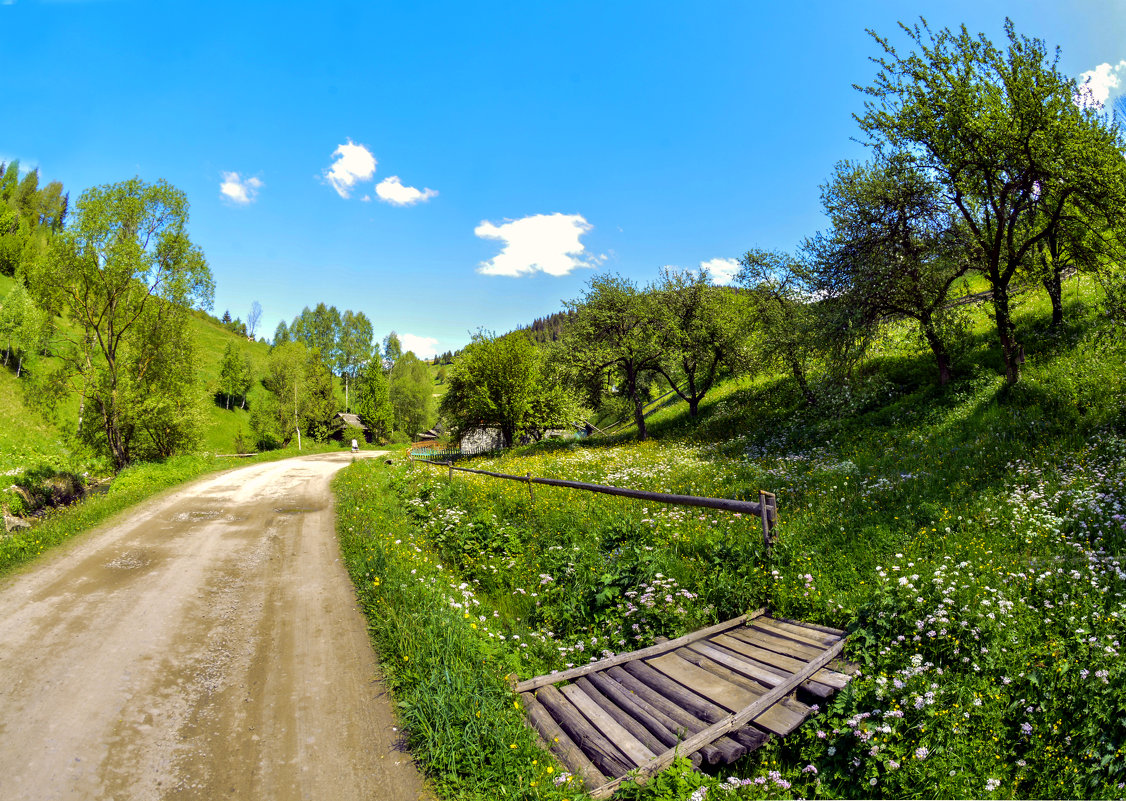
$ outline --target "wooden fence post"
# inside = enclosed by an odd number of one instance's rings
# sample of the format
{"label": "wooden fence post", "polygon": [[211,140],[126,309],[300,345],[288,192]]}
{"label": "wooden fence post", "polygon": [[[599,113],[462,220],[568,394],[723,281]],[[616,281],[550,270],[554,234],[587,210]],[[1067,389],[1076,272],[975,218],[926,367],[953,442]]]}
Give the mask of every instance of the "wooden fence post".
{"label": "wooden fence post", "polygon": [[769,556],[771,547],[773,540],[773,534],[774,522],[771,517],[776,516],[776,501],[775,496],[760,489],[759,496],[764,547],[765,554]]}
{"label": "wooden fence post", "polygon": [[446,464],[448,468],[448,480],[452,483],[453,473],[453,464],[452,460],[447,460]]}
{"label": "wooden fence post", "polygon": [[526,474],[526,480],[528,484],[529,493],[531,502],[534,503],[534,491],[533,486],[531,482],[531,476],[530,472]]}

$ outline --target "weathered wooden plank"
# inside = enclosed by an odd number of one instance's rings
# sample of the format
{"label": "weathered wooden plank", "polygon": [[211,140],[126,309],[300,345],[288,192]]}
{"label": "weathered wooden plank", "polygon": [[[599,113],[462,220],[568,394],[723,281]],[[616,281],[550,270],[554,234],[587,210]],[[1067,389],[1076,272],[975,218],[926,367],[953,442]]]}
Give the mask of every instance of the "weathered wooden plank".
{"label": "weathered wooden plank", "polygon": [[[757,646],[742,638],[721,636],[714,638],[715,642],[725,647],[751,657],[758,661],[786,672],[792,674],[800,671],[807,662]],[[836,689],[844,687],[849,681],[850,677],[829,670],[819,670],[815,675],[816,680]]]}
{"label": "weathered wooden plank", "polygon": [[[678,683],[690,688],[692,692],[709,700],[726,713],[738,711],[763,694],[761,687],[757,693],[730,681],[710,670],[682,657],[679,650],[674,653],[647,660],[648,664]],[[755,725],[771,733],[785,735],[804,719],[774,705],[755,720]],[[756,736],[754,741],[755,747],[762,741]]]}
{"label": "weathered wooden plank", "polygon": [[[695,688],[690,690],[678,682],[669,678],[643,661],[636,661],[624,665],[625,669],[630,672],[650,687],[681,706],[688,712],[702,720],[713,722],[728,713],[726,707],[713,703]],[[763,733],[759,731],[745,731],[741,728],[731,732],[730,737],[748,750],[752,750],[762,743]]]}
{"label": "weathered wooden plank", "polygon": [[755,623],[761,628],[768,629],[772,632],[784,637],[809,645],[819,650],[830,646],[840,639],[840,636],[831,635],[764,616]]}
{"label": "weathered wooden plank", "polygon": [[[655,754],[660,754],[666,749],[677,744],[682,739],[665,729],[639,706],[633,700],[628,694],[618,690],[618,697],[605,693],[591,680],[590,676],[580,676],[576,684],[605,712]],[[658,737],[650,728],[651,726],[663,732],[663,737]],[[698,767],[702,759],[698,753],[694,764]],[[608,683],[613,684],[613,680],[607,679]],[[599,676],[602,674],[591,674],[591,676]]]}
{"label": "weathered wooden plank", "polygon": [[738,711],[753,702],[760,694],[756,694],[729,682],[673,653],[664,655],[646,660],[646,664],[658,670],[670,679],[679,683],[693,692],[707,699],[728,712]]}
{"label": "weathered wooden plank", "polygon": [[[669,764],[680,753],[688,753],[716,737],[738,728],[756,717],[769,706],[785,696],[840,653],[846,641],[842,640],[827,650],[784,683],[738,712],[727,716],[707,729],[692,736],[680,748],[667,751],[631,776],[631,780],[643,784]],[[609,798],[622,782],[614,780],[593,791],[591,797],[597,799]]]}
{"label": "weathered wooden plank", "polygon": [[[699,718],[622,668],[617,666],[609,670],[611,677],[654,708],[660,711],[684,727],[691,736],[707,728],[710,722]],[[747,748],[727,737],[721,737],[711,742],[708,750],[700,749],[709,764],[731,763],[747,753]]]}
{"label": "weathered wooden plank", "polygon": [[[800,726],[811,712],[810,708],[793,699],[787,697],[772,706],[754,721],[757,725],[779,736],[784,736]],[[674,652],[680,657],[702,669],[732,684],[740,687],[757,697],[769,692],[768,688],[735,672],[699,653],[685,648]]]}
{"label": "weathered wooden plank", "polygon": [[772,615],[771,618],[779,622],[791,624],[806,629],[813,629],[840,638],[846,635],[845,631],[831,627]]}
{"label": "weathered wooden plank", "polygon": [[[573,703],[576,708],[630,760],[634,766],[640,766],[655,758],[657,754],[649,748],[603,709],[599,705],[584,689],[576,684],[570,684],[559,689]],[[658,748],[658,752],[665,749]]]}
{"label": "weathered wooden plank", "polygon": [[663,696],[678,705],[693,716],[710,724],[721,719],[727,714],[727,710],[671,678],[644,661],[634,661],[622,666],[626,671]]}
{"label": "weathered wooden plank", "polygon": [[733,628],[748,621],[753,620],[765,614],[765,609],[760,608],[750,615],[741,616],[707,628],[696,631],[675,639],[662,642],[641,650],[620,654],[582,666],[561,672],[539,676],[523,681],[515,687],[516,692],[525,692],[547,685],[569,680],[633,660],[666,652],[698,639],[702,639]]}
{"label": "weathered wooden plank", "polygon": [[767,629],[758,627],[752,628],[748,627],[733,631],[733,635],[747,640],[768,649],[805,661],[812,659],[822,652],[823,648],[804,644],[776,634]]}
{"label": "weathered wooden plank", "polygon": [[609,779],[603,775],[560,727],[551,715],[536,699],[530,692],[521,695],[525,715],[539,733],[547,745],[569,772],[576,776],[588,790],[592,790],[606,783]]}
{"label": "weathered wooden plank", "polygon": [[[644,701],[604,673],[594,673],[587,677],[580,677],[577,682],[586,692],[594,697],[593,692],[598,692],[624,716],[638,722],[640,730],[648,732],[656,746],[638,732],[631,729],[636,736],[656,753],[661,753],[668,748],[674,747],[686,737],[687,733],[684,727]],[[703,759],[700,753],[692,755],[693,764],[698,768]],[[621,718],[616,718],[623,725],[627,725]]]}
{"label": "weathered wooden plank", "polygon": [[594,727],[585,718],[558,689],[550,685],[539,690],[536,694],[536,699],[549,711],[551,715],[570,736],[574,742],[598,768],[604,774],[614,777],[620,777],[633,767],[627,758]]}
{"label": "weathered wooden plank", "polygon": [[[750,657],[723,647],[714,641],[700,641],[686,646],[770,688],[776,686],[790,676],[792,672],[756,661]],[[818,681],[811,680],[802,684],[801,688],[821,699],[827,699],[835,692],[833,688]]]}

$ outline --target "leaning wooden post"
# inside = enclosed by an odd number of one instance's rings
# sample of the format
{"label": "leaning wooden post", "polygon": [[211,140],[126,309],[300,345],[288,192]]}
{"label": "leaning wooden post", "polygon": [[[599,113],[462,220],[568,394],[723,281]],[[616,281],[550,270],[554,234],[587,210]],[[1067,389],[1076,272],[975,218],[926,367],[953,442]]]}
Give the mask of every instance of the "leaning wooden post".
{"label": "leaning wooden post", "polygon": [[447,460],[446,464],[449,470],[449,474],[448,477],[450,482],[452,482],[453,474],[453,464],[452,460]]}
{"label": "leaning wooden post", "polygon": [[534,490],[533,486],[531,482],[531,476],[530,472],[526,474],[526,480],[528,484],[529,493],[531,502],[534,503]]}
{"label": "leaning wooden post", "polygon": [[772,533],[773,525],[771,519],[774,505],[773,503],[775,496],[760,489],[759,496],[763,537],[765,555],[769,556],[773,538]]}

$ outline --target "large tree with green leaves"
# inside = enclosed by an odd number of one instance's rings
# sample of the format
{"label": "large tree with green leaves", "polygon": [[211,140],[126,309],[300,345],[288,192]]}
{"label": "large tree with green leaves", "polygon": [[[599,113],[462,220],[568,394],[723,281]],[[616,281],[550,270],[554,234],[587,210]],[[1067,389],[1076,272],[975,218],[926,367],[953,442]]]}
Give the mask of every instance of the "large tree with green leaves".
{"label": "large tree with green leaves", "polygon": [[301,446],[301,420],[307,406],[306,389],[306,364],[308,357],[308,350],[301,341],[292,341],[274,345],[266,359],[265,373],[260,381],[268,393],[261,403],[256,402],[251,408],[251,423],[260,447],[271,448],[288,445],[295,437]]}
{"label": "large tree with green leaves", "polygon": [[394,409],[390,401],[388,377],[377,353],[361,369],[356,381],[356,397],[355,408],[368,429],[374,441],[384,442],[391,437],[394,427]]}
{"label": "large tree with green leaves", "polygon": [[628,399],[641,441],[647,438],[644,411],[646,378],[655,373],[662,359],[663,353],[654,322],[653,296],[640,290],[633,282],[618,275],[601,275],[591,278],[582,297],[564,304],[574,314],[565,341],[575,360],[578,370],[585,378],[598,380],[597,386],[613,385],[622,396]]}
{"label": "large tree with green leaves", "polygon": [[734,292],[713,285],[707,272],[678,271],[666,267],[649,290],[652,296],[650,306],[662,355],[653,368],[662,375],[676,394],[689,404],[689,416],[697,416],[700,402],[713,385],[722,365],[734,366],[739,361],[742,339],[736,307],[741,300]]}
{"label": "large tree with green leaves", "polygon": [[501,431],[504,447],[510,447],[518,434],[526,432],[535,436],[545,429],[570,424],[576,419],[572,412],[575,405],[559,383],[549,380],[544,371],[542,353],[524,332],[513,332],[500,337],[479,332],[455,360],[448,381],[448,389],[442,400],[439,412],[455,431],[464,431],[480,426],[496,427]]}
{"label": "large tree with green leaves", "polygon": [[4,365],[8,366],[12,357],[16,359],[17,378],[21,375],[26,359],[39,351],[44,342],[47,326],[46,316],[36,305],[22,283],[18,283],[0,304],[0,343],[4,346],[5,352]]}
{"label": "large tree with green leaves", "polygon": [[809,373],[825,349],[826,344],[816,304],[815,289],[808,266],[800,259],[782,252],[759,250],[750,250],[743,257],[736,281],[747,290],[747,328],[752,334],[752,351],[757,362],[778,364],[791,373],[804,399],[812,406],[818,399],[810,384]]}
{"label": "large tree with green leaves", "polygon": [[232,342],[228,344],[220,363],[219,388],[224,397],[225,403],[225,408],[229,409],[231,398],[241,398],[240,406],[245,409],[246,395],[253,382],[252,367],[249,355]]}
{"label": "large tree with green leaves", "polygon": [[345,380],[345,406],[350,412],[349,393],[350,385],[356,378],[364,364],[372,359],[373,328],[370,321],[362,311],[354,313],[347,309],[342,316],[337,345],[337,365],[340,376]]}
{"label": "large tree with green leaves", "polygon": [[401,343],[396,331],[392,330],[383,340],[382,357],[385,370],[390,371],[394,365],[403,354]]}
{"label": "large tree with green leaves", "polygon": [[291,338],[303,342],[307,348],[318,350],[327,364],[335,366],[338,356],[338,343],[341,325],[341,316],[337,308],[320,302],[312,309],[306,306],[291,324],[289,330]]}
{"label": "large tree with green leaves", "polygon": [[389,397],[395,414],[395,428],[413,438],[418,433],[433,421],[434,407],[432,384],[429,369],[426,363],[418,359],[410,350],[397,359],[389,374]]}
{"label": "large tree with green leaves", "polygon": [[[192,342],[187,333],[189,306],[210,307],[214,283],[202,253],[187,236],[188,204],[184,193],[162,180],[152,184],[136,179],[89,189],[80,197],[72,226],[54,239],[50,249],[29,274],[29,287],[42,307],[55,313],[65,312],[74,328],[59,329],[61,366],[55,377],[82,399],[82,410],[96,419],[97,425],[80,425],[83,434],[105,449],[119,469],[151,449],[162,451],[190,441],[194,405],[202,397],[195,384]],[[154,443],[153,430],[139,413],[145,408],[160,410],[169,417],[160,424],[161,431],[180,431]]]}
{"label": "large tree with green leaves", "polygon": [[974,36],[966,29],[933,31],[924,23],[901,27],[915,49],[902,56],[888,39],[871,33],[883,51],[874,83],[866,89],[865,113],[857,118],[861,128],[881,156],[903,155],[936,184],[967,229],[967,254],[991,285],[995,319],[1008,381],[1018,382],[1023,354],[1011,313],[1011,284],[1017,274],[1033,265],[1039,246],[1061,227],[1071,208],[1081,225],[1104,220],[1108,214],[1117,220],[1126,208],[1126,169],[1117,125],[1081,99],[1076,83],[1059,71],[1059,50],[1051,55],[1042,40],[1017,35],[1011,21],[1006,21],[1007,48],[998,48],[982,34]]}
{"label": "large tree with green leaves", "polygon": [[949,306],[952,287],[972,268],[963,227],[946,202],[938,185],[907,159],[893,157],[885,161],[863,166],[844,161],[837,166],[832,180],[822,188],[822,202],[831,223],[831,228],[804,243],[818,298],[855,311],[858,324],[873,330],[887,317],[905,317],[914,321],[935,358],[940,386],[948,383],[952,374],[952,341],[962,322],[961,307]]}

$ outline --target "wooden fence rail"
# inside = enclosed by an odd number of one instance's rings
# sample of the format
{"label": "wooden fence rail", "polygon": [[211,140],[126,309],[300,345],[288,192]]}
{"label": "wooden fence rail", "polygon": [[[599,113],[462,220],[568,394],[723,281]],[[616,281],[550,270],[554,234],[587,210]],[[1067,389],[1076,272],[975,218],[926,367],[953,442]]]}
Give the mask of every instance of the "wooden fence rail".
{"label": "wooden fence rail", "polygon": [[513,475],[454,466],[451,462],[442,462],[412,458],[412,462],[417,462],[448,468],[451,479],[454,471],[464,472],[527,483],[531,492],[531,484],[537,484],[581,490],[666,504],[707,508],[742,514],[753,515],[763,519],[764,542],[769,547],[772,529],[777,524],[777,508],[775,494],[759,491],[760,501],[756,502],[635,490],[612,486],[565,480]]}

